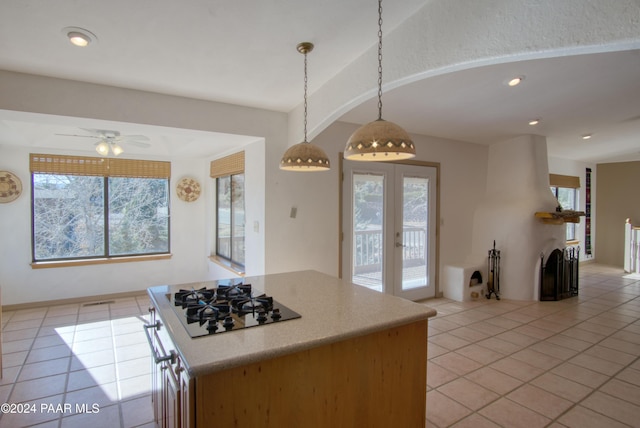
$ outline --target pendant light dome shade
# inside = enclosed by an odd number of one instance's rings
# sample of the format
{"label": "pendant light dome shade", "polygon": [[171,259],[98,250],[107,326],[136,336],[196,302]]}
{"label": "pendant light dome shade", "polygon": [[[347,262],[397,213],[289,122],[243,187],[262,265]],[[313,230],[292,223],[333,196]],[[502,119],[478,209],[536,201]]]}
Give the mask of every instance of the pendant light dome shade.
{"label": "pendant light dome shade", "polygon": [[382,119],[379,119],[364,125],[355,131],[348,140],[344,153],[344,158],[349,160],[368,161],[403,160],[415,157],[415,147],[413,142],[407,132],[396,124]]}
{"label": "pendant light dome shade", "polygon": [[382,119],[382,0],[378,0],[378,119],[362,126],[353,133],[347,143],[343,155],[345,159],[359,161],[392,161],[409,159],[415,157],[416,153],[415,146],[407,132],[397,124]]}
{"label": "pendant light dome shade", "polygon": [[330,169],[330,164],[329,159],[325,152],[319,147],[305,141],[291,146],[283,155],[280,165],[280,169],[291,171],[303,171],[307,172],[320,171],[325,171]]}
{"label": "pendant light dome shade", "polygon": [[330,161],[324,150],[317,146],[312,144],[307,141],[307,86],[308,79],[307,74],[307,55],[315,46],[309,42],[302,42],[297,45],[298,52],[304,55],[304,141],[294,145],[285,151],[280,163],[280,170],[306,172],[326,171],[330,169]]}

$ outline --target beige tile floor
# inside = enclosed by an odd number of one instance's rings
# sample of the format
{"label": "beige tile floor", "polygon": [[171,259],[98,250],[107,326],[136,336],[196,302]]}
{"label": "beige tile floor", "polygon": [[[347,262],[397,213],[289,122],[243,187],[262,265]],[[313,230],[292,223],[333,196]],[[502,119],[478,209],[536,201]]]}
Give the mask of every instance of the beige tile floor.
{"label": "beige tile floor", "polygon": [[487,299],[464,303],[443,299],[428,300],[425,304],[438,310],[438,315],[430,321],[428,355],[427,427],[507,427],[511,428],[562,427],[597,428],[640,426],[640,275],[625,276],[621,269],[592,264],[582,264],[579,296],[558,302],[527,302]]}
{"label": "beige tile floor", "polygon": [[[2,313],[3,355],[3,377],[0,381],[0,403],[14,404],[13,410],[21,413],[0,413],[0,428],[32,427],[89,427],[93,428],[154,427],[150,395],[150,351],[142,326],[147,320],[149,301],[144,295],[137,298],[116,299],[112,302],[95,305],[70,304]],[[28,404],[26,409],[17,406]]]}
{"label": "beige tile floor", "polygon": [[[581,296],[558,302],[527,302],[486,300],[464,303],[443,299],[431,299],[426,304],[438,310],[438,315],[430,321],[427,408],[427,427],[434,427],[598,427],[640,426],[640,277],[628,278],[619,269],[591,264],[581,266]],[[149,305],[146,296],[92,306],[77,304],[2,313],[4,377],[0,380],[0,403],[29,404],[34,413],[0,414],[0,427],[122,427],[153,427],[150,397],[150,354],[142,328]],[[78,412],[95,408],[98,413]]]}

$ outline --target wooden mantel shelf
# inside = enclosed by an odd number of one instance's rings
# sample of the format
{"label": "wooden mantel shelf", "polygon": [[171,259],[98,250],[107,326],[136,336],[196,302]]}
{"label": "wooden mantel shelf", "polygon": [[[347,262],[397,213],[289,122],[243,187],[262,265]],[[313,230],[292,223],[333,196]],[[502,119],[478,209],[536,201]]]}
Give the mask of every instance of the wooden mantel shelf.
{"label": "wooden mantel shelf", "polygon": [[566,223],[580,223],[580,217],[586,215],[585,212],[581,211],[563,210],[565,211],[553,212],[536,212],[534,216],[540,219],[547,224],[554,224],[558,225]]}

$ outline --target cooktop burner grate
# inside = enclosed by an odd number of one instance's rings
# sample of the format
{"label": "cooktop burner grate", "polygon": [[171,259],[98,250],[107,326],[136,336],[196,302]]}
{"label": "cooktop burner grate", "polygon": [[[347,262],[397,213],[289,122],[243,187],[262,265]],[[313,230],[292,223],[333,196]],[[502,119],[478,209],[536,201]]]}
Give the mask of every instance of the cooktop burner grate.
{"label": "cooktop burner grate", "polygon": [[193,338],[217,334],[240,329],[277,323],[301,317],[299,314],[274,300],[270,295],[262,294],[254,297],[251,284],[227,284],[219,282],[216,288],[206,288],[181,290],[173,294],[167,294],[167,299],[173,303],[172,307],[189,335]]}

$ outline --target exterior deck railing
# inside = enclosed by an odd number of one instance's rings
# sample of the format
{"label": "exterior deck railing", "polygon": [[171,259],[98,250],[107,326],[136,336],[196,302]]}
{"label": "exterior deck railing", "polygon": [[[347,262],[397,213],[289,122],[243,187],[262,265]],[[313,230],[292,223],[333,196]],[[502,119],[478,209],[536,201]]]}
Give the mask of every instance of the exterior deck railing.
{"label": "exterior deck railing", "polygon": [[[359,275],[374,272],[382,272],[383,246],[383,237],[382,230],[378,229],[376,230],[370,230],[356,231],[354,234],[354,250],[353,271],[355,275]],[[426,229],[419,227],[405,227],[403,230],[402,248],[404,266],[410,266],[413,264],[424,264],[426,247],[425,248],[426,236]]]}

